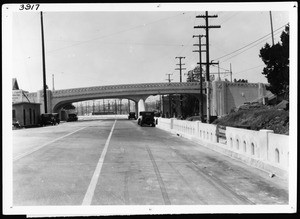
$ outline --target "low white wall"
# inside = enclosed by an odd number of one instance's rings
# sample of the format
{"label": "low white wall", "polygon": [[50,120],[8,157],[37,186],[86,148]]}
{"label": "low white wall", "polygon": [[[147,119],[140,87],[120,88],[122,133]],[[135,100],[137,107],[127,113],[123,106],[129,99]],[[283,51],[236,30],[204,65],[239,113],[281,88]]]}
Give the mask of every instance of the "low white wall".
{"label": "low white wall", "polygon": [[268,161],[274,165],[287,170],[289,165],[289,136],[285,135],[276,134],[272,133],[269,133],[268,136]]}
{"label": "low white wall", "polygon": [[229,149],[242,154],[255,158],[266,161],[267,159],[267,155],[268,135],[268,131],[273,132],[268,130],[262,131],[255,131],[230,127],[226,127],[226,133],[227,145]]}
{"label": "low white wall", "polygon": [[161,118],[159,118],[157,119],[158,123],[159,124],[157,124],[159,128],[166,130],[170,130],[171,128],[171,119]]}
{"label": "low white wall", "polygon": [[157,127],[171,132],[181,136],[198,142],[202,145],[231,157],[238,159],[248,164],[283,177],[287,177],[288,175],[289,138],[289,136],[284,135],[274,134],[272,130],[265,130],[255,131],[230,127],[226,127],[226,144],[217,143],[217,135],[216,137],[217,125],[202,123],[199,121],[190,121],[171,119],[158,118],[158,122]]}

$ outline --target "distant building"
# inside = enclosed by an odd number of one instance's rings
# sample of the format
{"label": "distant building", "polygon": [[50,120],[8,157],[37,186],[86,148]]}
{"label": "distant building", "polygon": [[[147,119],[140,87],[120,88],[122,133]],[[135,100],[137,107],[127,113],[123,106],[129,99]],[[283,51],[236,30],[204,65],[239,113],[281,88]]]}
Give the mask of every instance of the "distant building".
{"label": "distant building", "polygon": [[30,100],[27,96],[28,92],[20,89],[19,88],[16,78],[13,78],[12,83],[12,120],[13,124],[18,123],[21,127],[25,127],[34,126],[38,124],[38,119],[40,115],[40,104],[38,103],[34,103],[30,102]]}

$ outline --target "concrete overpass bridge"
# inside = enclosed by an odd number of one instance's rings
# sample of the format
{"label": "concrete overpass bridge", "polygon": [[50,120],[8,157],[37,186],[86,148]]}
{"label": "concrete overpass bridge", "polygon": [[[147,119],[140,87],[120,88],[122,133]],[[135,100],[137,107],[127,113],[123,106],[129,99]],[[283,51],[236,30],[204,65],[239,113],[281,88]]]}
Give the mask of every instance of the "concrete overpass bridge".
{"label": "concrete overpass bridge", "polygon": [[[196,82],[184,82],[178,83],[174,82],[170,83],[153,83],[131,84],[100,86],[54,90],[56,91],[47,90],[47,106],[48,112],[59,112],[65,105],[76,102],[99,99],[128,99],[135,102],[136,112],[144,110],[144,103],[147,98],[152,95],[179,94],[193,94],[200,98],[200,83]],[[246,102],[262,99],[266,92],[264,84],[260,83],[233,83],[225,81],[214,81],[209,83],[209,87],[211,90],[211,98],[210,96],[211,104],[211,115],[222,115],[228,113],[232,108],[240,105]],[[41,103],[41,113],[44,113],[44,102],[43,91],[41,90],[36,93],[29,93],[28,97],[34,102]],[[206,85],[203,83],[203,89],[206,90]],[[206,101],[205,96],[202,100]]]}

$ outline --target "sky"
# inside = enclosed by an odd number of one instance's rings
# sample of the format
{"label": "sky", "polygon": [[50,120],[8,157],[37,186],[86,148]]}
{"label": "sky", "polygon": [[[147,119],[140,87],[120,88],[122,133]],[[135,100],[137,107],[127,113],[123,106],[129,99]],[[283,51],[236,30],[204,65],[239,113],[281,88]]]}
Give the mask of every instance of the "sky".
{"label": "sky", "polygon": [[[186,73],[196,67],[199,60],[198,53],[193,51],[199,48],[192,45],[198,43],[198,38],[193,38],[193,35],[205,34],[204,30],[193,26],[205,25],[205,20],[196,16],[205,14],[206,8],[200,4],[195,7],[183,7],[188,3],[176,8],[160,5],[150,10],[127,9],[129,7],[107,10],[81,10],[77,8],[73,11],[64,4],[65,10],[59,10],[45,9],[43,13],[46,77],[48,88],[53,89],[52,77],[54,77],[54,86],[55,90],[72,88],[122,84],[167,82],[167,74],[171,74],[172,82],[179,82],[180,78],[178,68],[179,60],[174,57],[183,56],[182,62],[184,66],[182,81],[186,81]],[[254,83],[258,82],[267,83],[265,76],[261,74],[264,64],[259,57],[259,50],[267,43],[272,44],[270,15],[268,7],[257,8],[249,11],[245,7],[222,10],[217,6],[209,11],[209,15],[217,15],[218,17],[209,19],[209,25],[221,25],[221,28],[212,28],[209,32],[210,61],[219,62],[221,72],[228,72],[232,66],[233,78],[247,80]],[[16,10],[12,12],[11,27],[11,51],[12,59],[11,78],[17,78],[20,89],[32,92],[43,89],[42,61],[41,19],[39,11],[21,11]],[[289,11],[284,8],[272,9],[272,20],[275,44],[280,41],[280,34],[284,30],[284,26],[290,22]],[[230,80],[230,74],[221,74],[221,78]],[[210,72],[217,73],[219,68],[212,66]],[[202,54],[204,62],[205,53]],[[204,37],[202,43],[206,43]],[[162,7],[161,11],[156,8]]]}

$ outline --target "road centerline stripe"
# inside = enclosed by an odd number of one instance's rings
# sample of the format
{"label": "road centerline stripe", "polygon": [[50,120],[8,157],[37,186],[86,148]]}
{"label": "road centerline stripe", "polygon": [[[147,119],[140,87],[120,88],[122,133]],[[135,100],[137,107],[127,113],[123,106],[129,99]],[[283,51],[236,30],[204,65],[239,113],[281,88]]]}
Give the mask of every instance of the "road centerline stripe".
{"label": "road centerline stripe", "polygon": [[84,129],[88,127],[88,126],[81,128],[73,132],[67,134],[51,141],[46,143],[31,150],[27,152],[23,153],[19,155],[14,158],[13,157],[13,161],[16,161],[26,156],[31,154],[44,147],[59,140],[75,133]]}
{"label": "road centerline stripe", "polygon": [[107,152],[108,147],[113,131],[117,120],[115,120],[110,132],[110,133],[107,139],[104,147],[100,157],[97,164],[96,168],[93,175],[86,193],[83,200],[82,205],[91,205],[92,200],[94,195],[95,189],[99,178],[104,161],[105,156]]}

